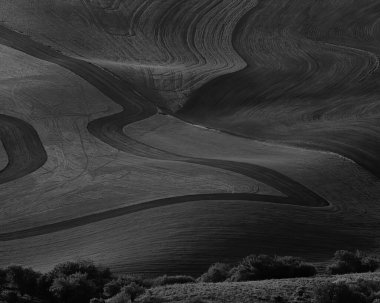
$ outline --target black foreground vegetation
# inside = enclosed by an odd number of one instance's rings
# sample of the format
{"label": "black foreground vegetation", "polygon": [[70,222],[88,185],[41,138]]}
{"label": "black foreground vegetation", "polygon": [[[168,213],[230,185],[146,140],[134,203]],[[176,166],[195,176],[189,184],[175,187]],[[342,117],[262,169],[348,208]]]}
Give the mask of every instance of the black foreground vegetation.
{"label": "black foreground vegetation", "polygon": [[[19,302],[84,303],[120,303],[139,302],[144,303],[171,302],[166,299],[153,296],[150,289],[166,285],[196,283],[213,283],[222,282],[226,283],[272,279],[311,277],[317,275],[317,269],[312,265],[304,262],[298,258],[287,256],[250,255],[237,264],[215,263],[203,274],[197,279],[187,275],[169,276],[165,275],[155,278],[146,278],[134,275],[114,276],[109,269],[97,266],[90,261],[67,262],[56,266],[48,273],[37,272],[32,269],[14,265],[0,270],[0,302],[15,303]],[[380,303],[380,282],[361,279],[355,282],[349,281],[327,282],[319,285],[315,290],[310,302],[323,303]],[[380,263],[378,257],[368,256],[361,252],[337,251],[334,256],[332,264],[326,267],[325,272],[319,273],[333,275],[351,273],[372,272],[378,269]],[[281,297],[273,297],[272,302],[297,302]],[[194,298],[187,303],[198,303],[207,302],[199,298]]]}

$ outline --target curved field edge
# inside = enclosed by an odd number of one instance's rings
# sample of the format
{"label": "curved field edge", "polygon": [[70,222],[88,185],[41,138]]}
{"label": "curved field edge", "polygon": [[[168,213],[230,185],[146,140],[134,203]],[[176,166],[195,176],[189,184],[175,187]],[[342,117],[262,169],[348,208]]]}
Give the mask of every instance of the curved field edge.
{"label": "curved field edge", "polygon": [[[374,12],[368,20],[362,17],[369,11],[377,11],[379,6],[370,1],[359,1],[321,4],[310,1],[260,1],[256,7],[251,9],[239,22],[232,38],[234,47],[239,55],[248,63],[245,69],[212,80],[193,93],[186,104],[177,114],[182,119],[225,131],[230,133],[260,140],[336,153],[352,160],[376,176],[380,176],[378,155],[380,151],[379,130],[379,64],[378,57],[379,53],[378,28],[374,26],[379,16]],[[360,23],[365,19],[365,24]]]}
{"label": "curved field edge", "polygon": [[[245,0],[241,1],[219,0],[204,1],[190,0],[151,1],[147,0],[123,0],[110,9],[107,1],[74,0],[66,3],[58,0],[44,0],[25,6],[25,2],[18,0],[6,1],[1,5],[5,14],[0,14],[5,21],[4,24],[16,30],[31,34],[32,38],[61,50],[70,56],[82,58],[106,67],[121,76],[132,79],[146,90],[153,89],[155,93],[155,104],[174,110],[186,101],[188,94],[210,80],[220,75],[236,71],[245,67],[245,63],[236,53],[231,43],[231,34],[236,24],[246,11],[256,4],[256,1]],[[6,11],[13,11],[7,15]]]}
{"label": "curved field edge", "polygon": [[0,115],[0,139],[8,157],[8,164],[0,172],[0,184],[1,184],[15,180],[33,172],[42,166],[47,161],[47,154],[35,129],[31,125],[20,119],[5,115]]}
{"label": "curved field edge", "polygon": [[124,216],[133,213],[165,206],[191,202],[220,201],[228,200],[227,201],[237,200],[257,202],[263,202],[285,204],[301,206],[305,206],[302,201],[298,202],[289,198],[284,197],[244,193],[238,194],[204,194],[180,196],[155,200],[106,211],[68,220],[23,230],[6,233],[0,233],[0,241],[9,241],[19,239],[23,239],[47,234],[77,227],[113,218]]}
{"label": "curved field edge", "polygon": [[[213,199],[217,198],[222,200],[231,199],[237,199],[263,201],[288,204],[319,207],[328,205],[328,202],[301,185],[278,173],[256,165],[229,161],[183,157],[175,155],[138,143],[138,149],[132,150],[128,147],[131,140],[123,133],[122,129],[126,124],[141,120],[155,113],[155,108],[145,100],[143,96],[120,79],[118,83],[113,76],[101,69],[87,62],[66,57],[26,38],[19,34],[2,28],[2,42],[7,42],[8,45],[41,59],[57,64],[72,71],[92,84],[124,108],[123,112],[108,117],[97,119],[89,124],[89,130],[97,137],[109,144],[119,149],[152,158],[167,159],[175,161],[180,161],[220,168],[239,173],[268,183],[289,196],[287,198],[272,196],[274,197],[251,194],[240,194],[184,196],[153,201],[141,205],[141,210],[151,206],[172,204],[187,201],[194,201],[195,196],[199,199]],[[115,217],[118,210],[101,213],[61,222],[46,226],[46,230],[56,231],[94,222],[107,218]],[[3,234],[3,239],[14,239],[18,236],[22,238],[35,235],[44,234],[43,226],[22,231],[7,234]],[[119,210],[119,213],[138,211],[131,206]]]}

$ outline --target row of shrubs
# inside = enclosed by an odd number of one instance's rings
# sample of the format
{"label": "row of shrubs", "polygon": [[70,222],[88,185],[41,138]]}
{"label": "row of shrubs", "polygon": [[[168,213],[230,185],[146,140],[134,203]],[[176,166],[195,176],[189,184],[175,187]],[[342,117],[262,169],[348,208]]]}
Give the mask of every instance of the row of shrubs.
{"label": "row of shrubs", "polygon": [[104,285],[112,280],[112,275],[109,269],[96,266],[92,262],[86,261],[68,262],[55,266],[50,272],[43,274],[32,269],[19,266],[10,266],[5,269],[0,269],[0,283],[1,293],[0,298],[8,303],[19,302],[33,302],[32,298],[38,298],[44,302],[87,302],[92,298],[102,293]]}
{"label": "row of shrubs", "polygon": [[371,272],[375,271],[379,266],[379,261],[378,257],[373,256],[369,256],[362,252],[358,250],[356,252],[352,252],[344,250],[341,250],[334,253],[334,260],[333,264],[329,265],[327,269],[329,273],[333,275],[340,274],[350,273]]}
{"label": "row of shrubs", "polygon": [[34,302],[36,298],[43,302],[62,303],[82,303],[91,301],[93,303],[102,302],[106,299],[108,303],[123,302],[132,302],[149,288],[171,284],[188,283],[193,283],[197,281],[191,276],[180,275],[178,276],[169,276],[165,275],[152,279],[145,279],[141,277],[132,275],[125,275],[117,276],[113,275],[109,269],[96,266],[92,261],[79,261],[77,262],[68,262],[57,265],[52,270],[47,273],[43,274],[32,269],[14,265],[8,267],[4,269],[0,269],[0,303]]}
{"label": "row of shrubs", "polygon": [[[222,263],[215,263],[197,280],[201,282],[225,282],[223,281],[237,282],[270,279],[292,278],[299,277],[309,277],[314,276],[317,272],[316,268],[312,265],[304,262],[299,258],[287,256],[250,255],[242,260],[240,263],[234,266],[230,264]],[[332,275],[349,273],[372,272],[376,270],[379,266],[379,259],[373,256],[369,256],[360,251],[352,252],[344,250],[340,250],[335,252],[332,264],[328,265],[325,272]]]}
{"label": "row of shrubs", "polygon": [[258,255],[250,255],[242,260],[238,265],[234,266],[230,265],[231,264],[219,263],[213,264],[198,280],[201,282],[221,282],[225,281],[236,282],[271,279],[291,278],[300,277],[308,277],[313,276],[317,273],[316,269],[313,265],[305,263],[301,259],[288,256],[282,257],[278,256]]}
{"label": "row of shrubs", "polygon": [[[91,261],[67,262],[56,266],[50,271],[44,274],[37,272],[30,268],[24,268],[20,266],[10,266],[5,269],[0,269],[0,302],[16,303],[21,302],[33,302],[37,297],[41,302],[62,303],[85,302],[98,303],[104,302],[111,303],[119,303],[134,302],[136,298],[145,293],[145,297],[140,297],[140,301],[152,302],[148,295],[147,289],[154,287],[172,284],[203,282],[218,282],[229,281],[234,282],[258,280],[303,277],[313,276],[318,272],[313,265],[303,262],[300,258],[262,255],[250,255],[235,265],[220,263],[213,264],[206,272],[197,279],[190,276],[161,276],[153,279],[130,275],[114,276],[109,269],[96,266]],[[334,257],[334,261],[327,269],[329,273],[334,274],[374,271],[379,267],[379,260],[374,257],[369,257],[361,252],[337,251]]]}

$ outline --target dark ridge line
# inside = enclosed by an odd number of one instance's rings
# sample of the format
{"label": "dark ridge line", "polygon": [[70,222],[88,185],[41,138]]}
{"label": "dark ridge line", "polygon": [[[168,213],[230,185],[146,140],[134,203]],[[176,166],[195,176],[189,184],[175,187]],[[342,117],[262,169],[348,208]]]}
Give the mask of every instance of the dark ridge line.
{"label": "dark ridge line", "polygon": [[0,172],[0,185],[23,177],[35,171],[44,165],[47,160],[47,154],[36,130],[28,123],[20,119],[6,115],[0,114],[0,139],[3,145],[8,158],[8,163]]}
{"label": "dark ridge line", "polygon": [[[91,121],[88,125],[88,130],[96,137],[106,143],[120,150],[134,153],[137,155],[155,159],[178,161],[219,168],[241,174],[257,180],[264,180],[268,185],[272,184],[290,197],[269,196],[245,193],[246,194],[209,194],[180,196],[155,200],[137,205],[133,205],[73,219],[9,233],[0,234],[0,241],[5,241],[25,238],[81,226],[114,217],[151,208],[199,200],[236,200],[261,201],[301,206],[318,207],[329,206],[328,202],[304,186],[273,170],[253,164],[213,159],[191,158],[160,150],[156,148],[139,142],[125,135],[122,128],[131,123],[145,119],[157,113],[157,109],[151,104],[149,100],[136,90],[127,82],[106,70],[88,62],[79,59],[68,57],[23,35],[0,26],[0,43],[42,60],[56,64],[72,72],[85,80],[122,107],[123,111],[116,114]],[[133,149],[130,143],[134,143],[146,150]]]}
{"label": "dark ridge line", "polygon": [[284,204],[284,201],[288,201],[288,204],[299,206],[304,206],[303,201],[292,200],[291,198],[278,196],[252,194],[248,193],[221,193],[219,194],[198,194],[172,197],[159,199],[127,206],[102,212],[92,214],[76,218],[58,222],[27,229],[14,231],[0,234],[0,242],[16,240],[43,235],[83,226],[105,220],[119,217],[134,213],[161,207],[192,202],[217,201],[246,201]]}

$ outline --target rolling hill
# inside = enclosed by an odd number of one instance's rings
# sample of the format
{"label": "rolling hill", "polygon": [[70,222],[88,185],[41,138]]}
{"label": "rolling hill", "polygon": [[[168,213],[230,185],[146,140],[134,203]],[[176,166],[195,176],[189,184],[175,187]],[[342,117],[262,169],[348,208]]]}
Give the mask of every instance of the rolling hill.
{"label": "rolling hill", "polygon": [[359,249],[372,252],[380,252],[380,156],[377,37],[380,9],[375,1],[267,1],[63,0],[5,0],[0,3],[0,87],[1,109],[0,121],[1,159],[0,184],[1,230],[0,266],[18,262],[45,271],[57,263],[76,258],[90,258],[111,267],[115,272],[174,273],[199,273],[215,261],[233,261],[251,253],[272,253],[297,255],[322,263],[337,249]]}

